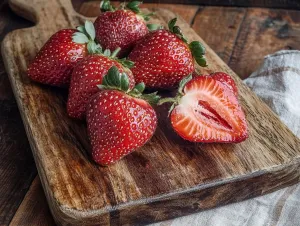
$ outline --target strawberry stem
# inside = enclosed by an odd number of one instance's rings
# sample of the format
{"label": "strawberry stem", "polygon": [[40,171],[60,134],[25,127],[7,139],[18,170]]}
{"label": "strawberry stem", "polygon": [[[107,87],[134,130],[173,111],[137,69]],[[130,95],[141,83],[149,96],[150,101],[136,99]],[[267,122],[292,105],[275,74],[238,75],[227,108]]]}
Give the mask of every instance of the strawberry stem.
{"label": "strawberry stem", "polygon": [[168,114],[170,114],[176,105],[178,105],[180,100],[184,94],[183,90],[184,90],[185,85],[192,79],[192,74],[189,75],[181,80],[179,84],[178,91],[175,97],[169,97],[163,98],[159,100],[158,105],[161,105],[165,103],[172,103],[172,104],[169,110]]}
{"label": "strawberry stem", "polygon": [[117,47],[112,53],[110,57],[113,58],[115,58],[120,51],[122,49],[119,47]]}

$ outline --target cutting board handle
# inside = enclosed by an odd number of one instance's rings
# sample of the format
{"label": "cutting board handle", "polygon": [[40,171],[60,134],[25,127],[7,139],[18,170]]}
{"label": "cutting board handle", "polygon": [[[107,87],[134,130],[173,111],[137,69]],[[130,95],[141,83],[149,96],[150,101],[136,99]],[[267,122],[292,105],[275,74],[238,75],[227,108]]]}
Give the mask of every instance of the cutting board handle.
{"label": "cutting board handle", "polygon": [[40,27],[44,27],[47,29],[56,30],[59,28],[75,27],[83,23],[86,18],[74,11],[71,0],[29,0],[31,1],[25,0],[9,0],[9,4],[12,10],[17,14],[27,19],[36,23]]}

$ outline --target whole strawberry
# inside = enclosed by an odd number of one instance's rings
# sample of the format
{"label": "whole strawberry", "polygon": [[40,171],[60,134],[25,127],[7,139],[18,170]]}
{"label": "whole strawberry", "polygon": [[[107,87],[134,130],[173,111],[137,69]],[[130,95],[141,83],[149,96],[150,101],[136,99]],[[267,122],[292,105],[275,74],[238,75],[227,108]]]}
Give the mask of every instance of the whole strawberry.
{"label": "whole strawberry", "polygon": [[100,7],[104,13],[100,14],[95,21],[94,24],[96,31],[96,38],[100,45],[106,49],[115,49],[120,46],[121,50],[119,54],[120,57],[124,57],[125,55],[129,53],[139,39],[146,35],[149,31],[146,24],[145,20],[149,20],[149,15],[145,15],[141,13],[138,7],[142,2],[138,1],[132,1],[125,5],[123,4],[120,9],[116,9],[111,5],[109,0],[105,0],[101,2]]}
{"label": "whole strawberry", "polygon": [[177,19],[175,18],[168,23],[169,31],[163,29],[152,32],[147,35],[141,40],[137,44],[129,55],[129,59],[133,61],[135,64],[132,71],[137,82],[144,82],[147,87],[168,89],[178,85],[181,79],[187,76],[194,71],[194,58],[200,66],[206,66],[206,61],[204,56],[205,52],[205,48],[200,42],[194,41],[189,44],[183,35],[179,27],[175,25]]}
{"label": "whole strawberry", "polygon": [[90,55],[77,64],[73,71],[69,90],[69,94],[67,104],[67,112],[70,117],[78,119],[84,119],[85,114],[86,110],[86,106],[89,98],[99,91],[97,85],[102,83],[102,80],[112,66],[116,66],[119,70],[121,74],[125,72],[128,76],[129,80],[129,87],[133,88],[135,84],[134,78],[131,71],[129,69],[132,65],[130,61],[126,61],[125,59],[120,60],[115,57],[120,50],[118,47],[111,55],[109,50],[104,51],[104,54],[98,54]]}
{"label": "whole strawberry", "polygon": [[238,92],[237,87],[234,81],[231,76],[223,72],[216,72],[212,74],[211,75],[214,79],[219,81],[226,85],[234,94],[236,96],[238,96]]}
{"label": "whole strawberry", "polygon": [[92,150],[92,156],[95,162],[102,165],[108,165],[118,160],[142,146],[151,138],[155,131],[157,124],[157,117],[155,111],[148,102],[152,103],[156,103],[159,97],[155,93],[142,95],[142,93],[145,87],[143,83],[138,84],[132,89],[129,88],[129,80],[124,72],[121,77],[117,67],[113,66],[104,78],[102,84],[98,86],[102,91],[97,93],[90,99],[87,110],[87,118],[88,134],[91,142]]}
{"label": "whole strawberry", "polygon": [[28,76],[33,80],[40,83],[56,86],[66,86],[69,84],[72,71],[77,62],[84,58],[89,52],[97,52],[99,46],[93,41],[95,37],[95,33],[92,22],[86,21],[85,26],[83,27],[79,27],[78,30],[71,29],[67,29],[61,30],[57,32],[53,35],[51,37],[40,50],[35,58],[28,68],[27,71]]}
{"label": "whole strawberry", "polygon": [[180,82],[178,94],[175,98],[166,98],[160,100],[160,104],[167,102],[172,102],[173,104],[170,110],[170,116],[171,124],[175,131],[184,139],[195,142],[203,142],[208,143],[212,142],[229,143],[235,143],[243,141],[248,137],[247,124],[244,113],[238,102],[237,97],[228,85],[219,81],[211,76],[198,76],[192,79],[192,76],[188,76]]}

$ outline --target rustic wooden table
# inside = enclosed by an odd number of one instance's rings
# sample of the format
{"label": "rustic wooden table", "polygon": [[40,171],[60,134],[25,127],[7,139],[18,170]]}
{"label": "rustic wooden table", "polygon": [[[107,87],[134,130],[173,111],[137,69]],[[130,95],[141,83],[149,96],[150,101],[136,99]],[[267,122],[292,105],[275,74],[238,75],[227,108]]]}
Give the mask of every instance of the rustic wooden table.
{"label": "rustic wooden table", "polygon": [[[300,12],[293,9],[300,9],[300,4],[294,1],[247,1],[254,6],[279,7],[283,9],[257,8],[247,8],[236,1],[211,1],[206,1],[213,5],[221,2],[225,5],[236,4],[235,6],[225,7],[217,6],[185,5],[146,3],[143,7],[164,7],[172,10],[185,19],[191,26],[241,78],[246,78],[257,68],[262,61],[264,56],[282,49],[300,49]],[[38,176],[20,115],[0,55],[0,225],[54,225]],[[32,26],[34,24],[16,15],[9,9],[7,0],[0,2],[0,42],[7,33],[15,29]],[[82,0],[75,0],[74,7],[81,13],[88,16],[95,16],[99,13],[98,8],[99,2],[82,2]],[[188,3],[192,1],[177,0],[179,2]],[[198,0],[196,2],[200,4],[205,1]],[[234,7],[239,4],[244,7]]]}

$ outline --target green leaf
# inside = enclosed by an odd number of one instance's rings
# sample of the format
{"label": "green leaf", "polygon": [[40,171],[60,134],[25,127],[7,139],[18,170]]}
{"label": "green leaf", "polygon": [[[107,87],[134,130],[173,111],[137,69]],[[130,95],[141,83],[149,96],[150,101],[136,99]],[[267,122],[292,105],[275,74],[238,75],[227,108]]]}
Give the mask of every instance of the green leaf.
{"label": "green leaf", "polygon": [[162,26],[158,24],[147,24],[147,28],[151,31],[160,30],[158,29],[163,29],[163,26]]}
{"label": "green leaf", "polygon": [[183,89],[188,82],[192,79],[192,74],[188,75],[188,76],[183,78],[180,82],[179,84],[178,93],[179,93],[183,95]]}
{"label": "green leaf", "polygon": [[84,26],[78,26],[77,29],[79,31],[82,33],[85,33],[86,32]]}
{"label": "green leaf", "polygon": [[143,93],[144,89],[145,91],[145,86],[144,82],[142,82],[138,84],[133,88],[139,91],[137,92]]}
{"label": "green leaf", "polygon": [[157,96],[157,92],[152,93],[148,94],[144,94],[140,97],[145,100],[152,105],[154,105],[158,103],[161,97],[158,95]]}
{"label": "green leaf", "polygon": [[177,18],[174,18],[170,20],[168,24],[168,27],[171,32],[173,32],[173,29],[177,21]]}
{"label": "green leaf", "polygon": [[195,57],[195,61],[196,59],[197,64],[203,67],[207,67],[208,66],[206,60],[205,56],[201,56],[199,57]]}
{"label": "green leaf", "polygon": [[114,11],[114,7],[111,5],[109,0],[104,0],[100,2],[100,10],[103,12],[110,11]]}
{"label": "green leaf", "polygon": [[124,73],[122,73],[121,78],[121,86],[120,84],[121,90],[122,90],[126,92],[128,91],[129,87],[129,81],[128,76]]}
{"label": "green leaf", "polygon": [[84,34],[80,32],[75,32],[72,37],[73,42],[77,43],[82,44],[88,43],[89,41],[88,37]]}
{"label": "green leaf", "polygon": [[103,53],[104,56],[110,57],[111,55],[111,51],[108,49],[106,49]]}
{"label": "green leaf", "polygon": [[117,55],[121,50],[121,49],[122,48],[118,47],[111,53],[110,57],[113,58],[115,58]]}
{"label": "green leaf", "polygon": [[189,45],[189,47],[192,52],[193,56],[200,56],[205,54],[206,50],[203,44],[198,41],[192,41]]}
{"label": "green leaf", "polygon": [[91,40],[94,40],[95,38],[95,30],[94,26],[92,22],[87,20],[86,22],[85,20],[85,27],[84,25],[85,30],[90,37]]}
{"label": "green leaf", "polygon": [[118,61],[124,66],[130,69],[131,68],[134,66],[134,62],[129,60],[125,60],[127,59],[125,58]]}
{"label": "green leaf", "polygon": [[139,5],[143,3],[140,1],[131,1],[126,5],[126,9],[127,8],[136,13],[139,13],[140,12]]}

